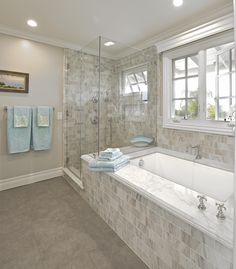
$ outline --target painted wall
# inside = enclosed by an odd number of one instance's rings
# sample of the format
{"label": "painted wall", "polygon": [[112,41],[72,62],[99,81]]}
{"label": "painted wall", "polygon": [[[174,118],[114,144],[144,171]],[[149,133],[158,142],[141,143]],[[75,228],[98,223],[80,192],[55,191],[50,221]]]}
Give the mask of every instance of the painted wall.
{"label": "painted wall", "polygon": [[[6,93],[0,92],[0,180],[45,170],[62,166],[62,121],[57,119],[57,112],[62,111],[63,65],[63,49],[17,38],[0,34],[0,70],[8,70],[30,73],[29,88],[29,94]],[[7,105],[26,105],[30,106],[45,105],[55,106],[53,132],[53,142],[51,150],[38,152],[30,151],[31,152],[9,155],[7,152],[6,127],[6,113],[3,108]]]}

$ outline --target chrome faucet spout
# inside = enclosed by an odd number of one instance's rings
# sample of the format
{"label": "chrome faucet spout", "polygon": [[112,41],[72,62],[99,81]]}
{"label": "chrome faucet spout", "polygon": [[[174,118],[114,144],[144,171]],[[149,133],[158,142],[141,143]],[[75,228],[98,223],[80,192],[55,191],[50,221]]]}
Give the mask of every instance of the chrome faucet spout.
{"label": "chrome faucet spout", "polygon": [[196,149],[197,151],[195,159],[197,160],[202,158],[202,156],[200,154],[200,145],[196,145],[191,147],[193,148],[191,149]]}

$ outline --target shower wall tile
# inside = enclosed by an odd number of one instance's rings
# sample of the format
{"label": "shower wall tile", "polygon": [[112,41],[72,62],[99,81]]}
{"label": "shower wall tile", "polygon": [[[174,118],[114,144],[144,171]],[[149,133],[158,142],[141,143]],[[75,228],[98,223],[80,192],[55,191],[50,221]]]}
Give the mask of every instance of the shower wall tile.
{"label": "shower wall tile", "polygon": [[[155,138],[157,146],[177,151],[183,152],[190,151],[190,145],[200,144],[201,150],[201,155],[206,158],[225,163],[233,168],[234,161],[234,138],[228,136],[208,134],[197,132],[190,132],[163,128],[162,105],[162,97],[163,93],[162,80],[162,56],[158,55],[155,47],[148,48],[117,60],[113,60],[103,57],[101,59],[101,80],[100,107],[91,100],[98,97],[98,56],[91,55],[71,50],[65,50],[65,76],[64,99],[64,132],[65,158],[64,163],[69,160],[69,165],[79,168],[80,162],[79,156],[83,153],[96,152],[98,148],[98,123],[98,111],[100,108],[100,123],[99,133],[100,151],[107,147],[120,147],[129,145],[130,137],[141,134]],[[144,65],[145,63],[148,69],[148,102],[144,102],[140,100],[140,95],[126,96],[122,95],[120,84],[120,79],[123,71],[136,66]],[[196,154],[193,150],[192,154]]]}

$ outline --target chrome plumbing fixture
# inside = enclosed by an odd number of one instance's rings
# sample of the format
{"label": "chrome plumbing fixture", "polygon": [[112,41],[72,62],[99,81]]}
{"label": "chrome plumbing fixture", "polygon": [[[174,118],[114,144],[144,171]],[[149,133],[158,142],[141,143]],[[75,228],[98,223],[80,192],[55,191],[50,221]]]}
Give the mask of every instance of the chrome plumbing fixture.
{"label": "chrome plumbing fixture", "polygon": [[98,124],[98,118],[99,117],[95,116],[91,119],[91,123],[95,125]]}
{"label": "chrome plumbing fixture", "polygon": [[98,97],[94,96],[92,98],[92,102],[94,103],[98,103]]}
{"label": "chrome plumbing fixture", "polygon": [[208,201],[207,200],[207,198],[203,195],[199,195],[196,197],[200,200],[199,201],[198,209],[203,210],[203,211],[206,210],[206,206],[204,202]]}
{"label": "chrome plumbing fixture", "polygon": [[191,146],[192,149],[196,149],[197,151],[197,153],[195,159],[201,159],[202,157],[200,154],[200,145],[194,145],[196,146]]}
{"label": "chrome plumbing fixture", "polygon": [[144,165],[144,160],[142,159],[140,159],[138,163],[139,167],[143,167]]}
{"label": "chrome plumbing fixture", "polygon": [[224,203],[216,203],[217,209],[218,211],[216,217],[221,220],[225,220],[226,216],[225,217],[224,211],[226,211],[226,206],[225,208]]}

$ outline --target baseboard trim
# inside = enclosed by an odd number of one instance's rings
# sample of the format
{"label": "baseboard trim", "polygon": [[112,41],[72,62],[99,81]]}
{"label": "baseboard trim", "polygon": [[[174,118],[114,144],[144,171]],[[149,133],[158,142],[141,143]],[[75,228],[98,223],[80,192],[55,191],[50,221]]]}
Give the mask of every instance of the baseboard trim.
{"label": "baseboard trim", "polygon": [[0,180],[0,191],[1,191],[17,187],[30,184],[41,181],[56,177],[62,176],[64,174],[63,172],[63,168],[61,167],[57,167],[59,168],[48,169],[50,170],[45,170],[38,172],[20,176],[6,179],[2,180]]}
{"label": "baseboard trim", "polygon": [[64,173],[69,177],[83,190],[84,188],[83,182],[74,174],[67,168],[63,168]]}

